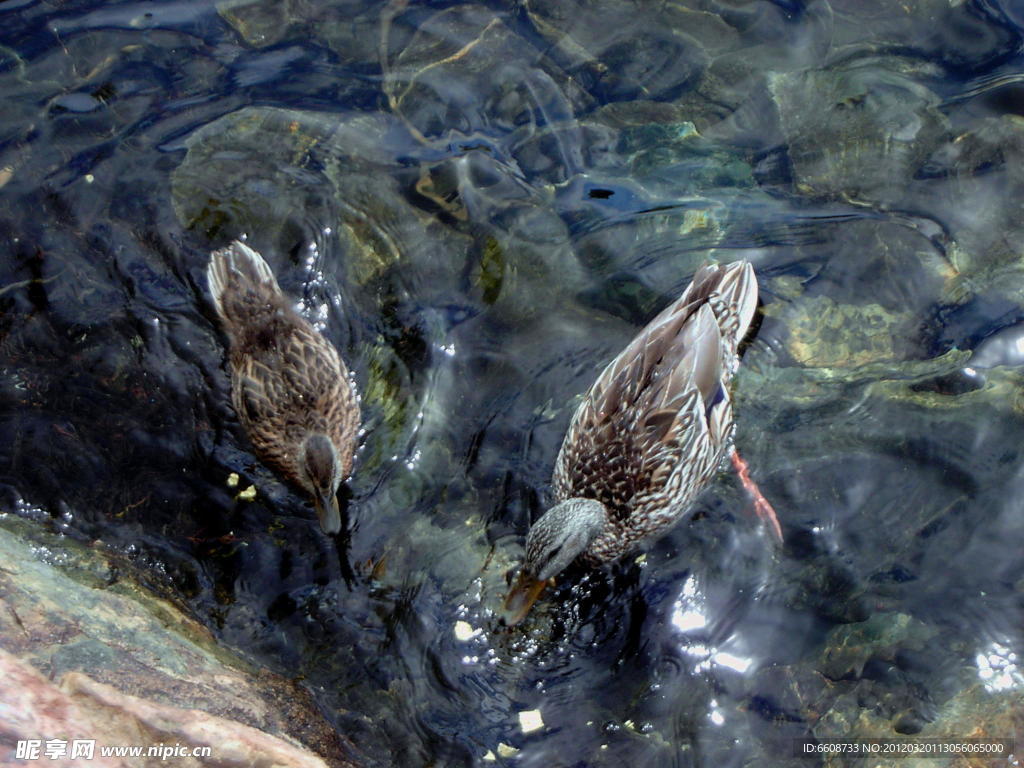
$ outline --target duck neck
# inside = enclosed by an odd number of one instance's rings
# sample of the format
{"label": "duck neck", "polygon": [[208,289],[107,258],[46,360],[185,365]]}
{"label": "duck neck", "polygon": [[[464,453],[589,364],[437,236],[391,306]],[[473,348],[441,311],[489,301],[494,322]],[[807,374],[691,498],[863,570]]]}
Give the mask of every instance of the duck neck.
{"label": "duck neck", "polygon": [[313,488],[319,488],[329,492],[335,490],[340,479],[340,465],[334,444],[328,436],[320,433],[315,433],[308,436],[303,442],[301,449],[301,467],[306,477]]}

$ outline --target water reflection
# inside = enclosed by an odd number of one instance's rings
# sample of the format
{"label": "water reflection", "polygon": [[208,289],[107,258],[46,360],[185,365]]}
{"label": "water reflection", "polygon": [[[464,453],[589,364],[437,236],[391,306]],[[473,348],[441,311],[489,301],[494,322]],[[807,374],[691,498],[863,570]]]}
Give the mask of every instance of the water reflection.
{"label": "water reflection", "polygon": [[[682,651],[698,661],[694,670],[701,672],[708,672],[713,670],[715,666],[721,666],[743,673],[749,669],[753,661],[702,643],[688,643],[682,646]],[[673,624],[685,634],[688,631],[705,627],[704,615],[691,611],[681,612],[678,608],[672,619]]]}
{"label": "water reflection", "polygon": [[1017,663],[1018,659],[1017,654],[1008,647],[1000,643],[994,642],[976,657],[979,677],[988,691],[992,692],[1005,691],[1020,687],[1024,682],[1022,675]]}
{"label": "water reflection", "polygon": [[680,598],[676,601],[672,618],[673,625],[683,633],[693,630],[705,628],[707,620],[702,610],[703,606],[703,599],[697,593],[696,579],[691,575],[684,584]]}

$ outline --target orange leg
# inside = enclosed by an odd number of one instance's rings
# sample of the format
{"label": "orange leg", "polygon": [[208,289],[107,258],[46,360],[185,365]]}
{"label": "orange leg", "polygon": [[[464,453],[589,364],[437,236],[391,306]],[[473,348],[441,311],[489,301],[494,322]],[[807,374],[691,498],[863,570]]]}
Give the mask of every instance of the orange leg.
{"label": "orange leg", "polygon": [[744,487],[753,499],[755,512],[759,518],[769,525],[777,541],[781,543],[783,539],[782,531],[773,507],[762,494],[757,485],[750,476],[748,463],[739,456],[734,447],[730,453],[732,463]]}

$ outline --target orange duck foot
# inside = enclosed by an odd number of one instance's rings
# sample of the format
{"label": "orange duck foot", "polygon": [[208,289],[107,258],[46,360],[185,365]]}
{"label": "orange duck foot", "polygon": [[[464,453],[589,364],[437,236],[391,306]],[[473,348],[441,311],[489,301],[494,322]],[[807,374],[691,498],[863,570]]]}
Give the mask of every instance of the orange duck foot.
{"label": "orange duck foot", "polygon": [[753,500],[755,512],[759,518],[769,525],[776,539],[780,544],[783,540],[782,530],[773,507],[763,495],[755,482],[750,476],[749,467],[746,461],[740,457],[734,448],[731,452],[731,461],[744,487]]}

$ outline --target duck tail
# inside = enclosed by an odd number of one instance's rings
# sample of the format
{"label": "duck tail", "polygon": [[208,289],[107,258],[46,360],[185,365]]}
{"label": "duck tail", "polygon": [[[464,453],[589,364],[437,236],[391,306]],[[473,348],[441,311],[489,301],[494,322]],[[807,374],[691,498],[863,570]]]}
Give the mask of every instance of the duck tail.
{"label": "duck tail", "polygon": [[742,340],[748,331],[757,307],[758,295],[758,282],[752,266],[748,261],[738,261],[728,265],[724,269],[725,273],[720,284],[718,291],[725,301],[726,306],[730,307],[737,317],[737,326],[735,336],[736,343]]}
{"label": "duck tail", "polygon": [[227,322],[245,313],[252,314],[254,310],[269,303],[273,304],[282,300],[282,294],[273,273],[261,254],[237,239],[227,247],[212,251],[207,271],[207,278],[217,312]]}
{"label": "duck tail", "polygon": [[694,306],[705,302],[711,307],[720,328],[723,340],[733,355],[739,343],[747,333],[757,305],[758,291],[756,276],[750,263],[746,261],[738,261],[725,265],[706,264],[699,269],[686,293],[687,300]]}

